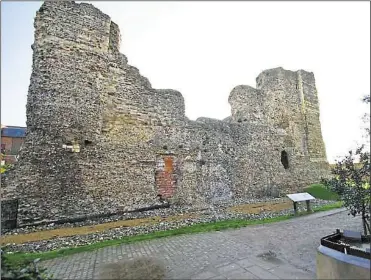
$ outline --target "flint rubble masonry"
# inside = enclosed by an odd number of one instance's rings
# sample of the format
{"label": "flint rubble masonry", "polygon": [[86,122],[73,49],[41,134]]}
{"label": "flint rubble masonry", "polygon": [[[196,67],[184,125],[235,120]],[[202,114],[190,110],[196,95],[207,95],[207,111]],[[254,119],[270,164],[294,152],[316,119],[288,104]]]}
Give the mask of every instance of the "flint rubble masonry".
{"label": "flint rubble masonry", "polygon": [[[1,190],[2,200],[19,199],[18,225],[47,221],[133,210],[157,204],[161,198],[173,204],[203,208],[219,202],[244,198],[252,198],[283,194],[296,191],[328,174],[328,165],[320,127],[318,98],[313,74],[302,70],[295,72],[277,68],[264,71],[258,76],[256,89],[246,85],[235,86],[229,97],[232,114],[225,121],[203,118],[192,121],[186,118],[184,100],[180,92],[169,89],[153,89],[147,78],[143,77],[135,67],[129,65],[126,57],[119,52],[121,38],[118,26],[107,16],[90,4],[69,2],[44,2],[36,15],[33,51],[33,65],[27,103],[27,136],[17,164],[3,179]],[[281,155],[284,150],[287,156],[288,169],[281,162]]]}

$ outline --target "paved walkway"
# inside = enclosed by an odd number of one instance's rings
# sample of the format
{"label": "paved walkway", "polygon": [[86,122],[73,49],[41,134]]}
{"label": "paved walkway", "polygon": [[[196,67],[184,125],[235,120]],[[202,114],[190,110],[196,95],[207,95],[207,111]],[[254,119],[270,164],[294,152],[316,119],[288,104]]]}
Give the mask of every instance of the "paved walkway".
{"label": "paved walkway", "polygon": [[330,211],[317,213],[281,222],[264,225],[251,226],[239,229],[177,236],[103,248],[93,252],[86,252],[43,262],[44,266],[48,268],[57,279],[99,279],[102,267],[106,264],[144,257],[154,258],[164,264],[167,279],[316,279],[315,271],[316,251],[319,245],[320,238],[331,233],[337,228],[346,229],[361,230],[361,220],[347,215],[343,208]]}

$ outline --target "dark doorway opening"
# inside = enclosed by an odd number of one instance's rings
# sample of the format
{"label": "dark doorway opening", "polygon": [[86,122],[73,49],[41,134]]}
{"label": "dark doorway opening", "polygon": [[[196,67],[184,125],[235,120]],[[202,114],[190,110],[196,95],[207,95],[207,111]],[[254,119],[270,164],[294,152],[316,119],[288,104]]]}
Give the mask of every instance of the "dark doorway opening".
{"label": "dark doorway opening", "polygon": [[1,201],[1,228],[4,229],[13,229],[17,227],[18,206],[18,199],[13,199],[11,200],[5,200]]}
{"label": "dark doorway opening", "polygon": [[289,164],[288,155],[286,151],[282,151],[281,154],[281,162],[285,169],[288,169],[289,168]]}

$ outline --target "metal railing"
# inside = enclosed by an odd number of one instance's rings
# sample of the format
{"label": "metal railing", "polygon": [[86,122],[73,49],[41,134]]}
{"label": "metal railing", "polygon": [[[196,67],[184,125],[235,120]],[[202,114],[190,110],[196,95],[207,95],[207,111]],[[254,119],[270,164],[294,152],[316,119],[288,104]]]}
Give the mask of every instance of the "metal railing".
{"label": "metal railing", "polygon": [[[348,244],[339,243],[342,237],[343,239],[343,234],[338,230],[337,229],[336,233],[321,238],[321,245],[328,248],[338,251],[342,253],[359,257],[371,260],[371,253],[354,247],[352,247]],[[370,240],[370,236],[362,236],[362,242],[369,242]]]}

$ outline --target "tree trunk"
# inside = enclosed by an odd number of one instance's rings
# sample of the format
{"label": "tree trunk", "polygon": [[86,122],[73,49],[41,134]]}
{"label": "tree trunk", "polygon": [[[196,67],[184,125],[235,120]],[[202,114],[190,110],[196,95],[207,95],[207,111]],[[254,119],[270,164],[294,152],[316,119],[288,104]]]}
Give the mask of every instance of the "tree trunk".
{"label": "tree trunk", "polygon": [[364,221],[367,223],[365,223],[367,227],[369,235],[370,234],[371,234],[370,224],[366,222],[366,220]]}
{"label": "tree trunk", "polygon": [[363,221],[365,222],[363,222],[367,229],[368,233],[364,233],[366,234],[364,235],[371,234],[370,222],[369,218],[371,217],[368,215],[364,214],[364,219]]}
{"label": "tree trunk", "polygon": [[363,203],[362,210],[362,220],[364,235],[367,235],[367,229],[368,225],[366,219],[366,211],[365,206]]}

